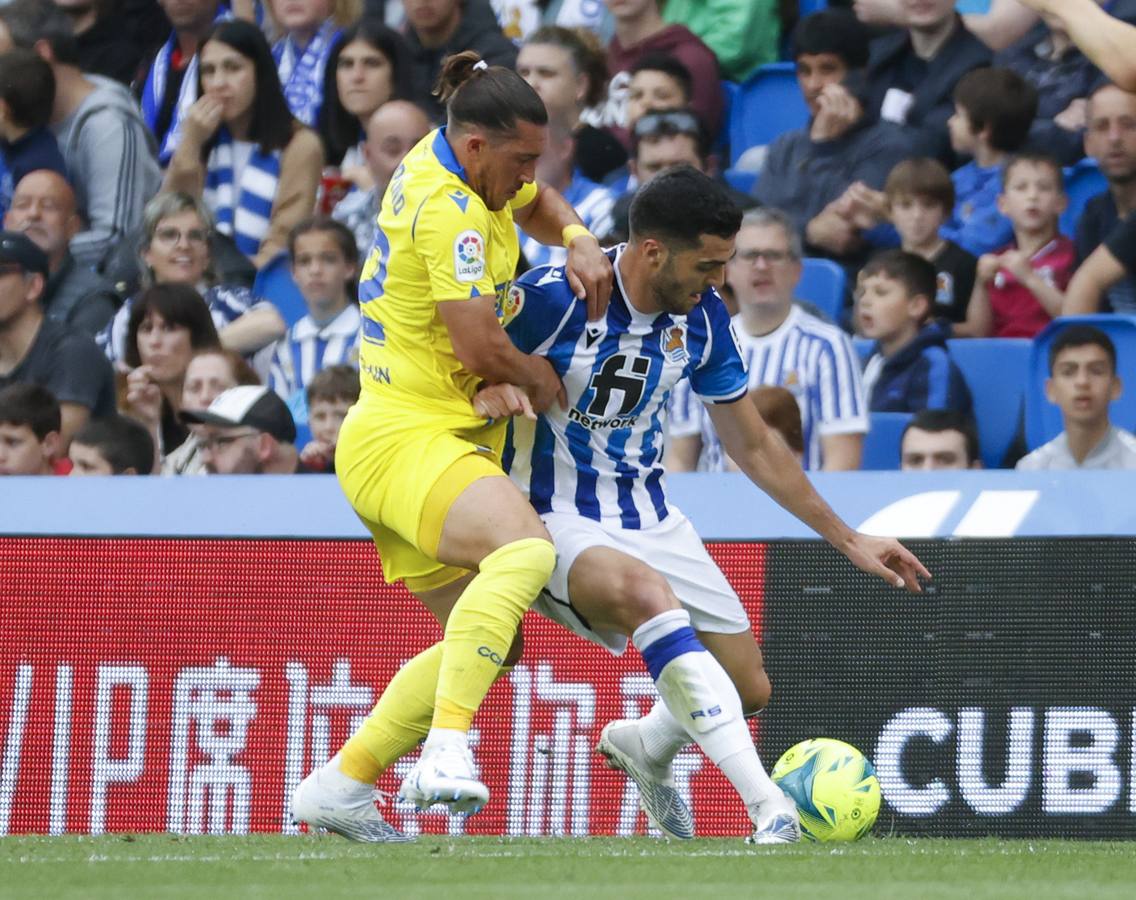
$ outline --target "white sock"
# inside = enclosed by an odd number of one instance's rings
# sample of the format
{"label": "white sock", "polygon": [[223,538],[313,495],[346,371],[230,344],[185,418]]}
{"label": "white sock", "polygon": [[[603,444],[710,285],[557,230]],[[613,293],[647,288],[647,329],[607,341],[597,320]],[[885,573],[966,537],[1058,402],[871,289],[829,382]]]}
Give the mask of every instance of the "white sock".
{"label": "white sock", "polygon": [[746,724],[739,695],[727,673],[698,640],[690,624],[689,613],[679,608],[659,614],[638,627],[632,637],[650,671],[663,700],[675,720],[724,773],[748,807],[778,792],[762,766]]}
{"label": "white sock", "polygon": [[343,773],[339,768],[340,754],[336,753],[318,772],[318,779],[320,784],[337,794],[349,799],[369,799],[374,786],[357,780]]}
{"label": "white sock", "polygon": [[425,740],[423,752],[449,745],[457,744],[464,748],[468,747],[468,733],[457,729],[443,728],[431,728]]}
{"label": "white sock", "polygon": [[639,735],[650,761],[660,766],[669,765],[680,751],[691,742],[688,734],[669,711],[664,702],[659,700],[645,716],[638,720]]}

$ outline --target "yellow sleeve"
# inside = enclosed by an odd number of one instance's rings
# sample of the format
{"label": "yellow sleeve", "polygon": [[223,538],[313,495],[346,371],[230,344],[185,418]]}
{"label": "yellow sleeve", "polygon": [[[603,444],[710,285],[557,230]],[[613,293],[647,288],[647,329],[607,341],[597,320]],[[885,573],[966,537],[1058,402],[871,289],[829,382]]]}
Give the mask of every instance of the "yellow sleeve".
{"label": "yellow sleeve", "polygon": [[539,185],[535,181],[527,184],[508,202],[511,209],[516,210],[525,207],[534,200],[539,190]]}
{"label": "yellow sleeve", "polygon": [[420,208],[414,228],[414,245],[427,271],[432,295],[435,301],[462,299],[480,295],[495,296],[496,291],[488,263],[487,239],[492,230],[488,212],[483,205],[464,192],[450,190],[433,194]]}

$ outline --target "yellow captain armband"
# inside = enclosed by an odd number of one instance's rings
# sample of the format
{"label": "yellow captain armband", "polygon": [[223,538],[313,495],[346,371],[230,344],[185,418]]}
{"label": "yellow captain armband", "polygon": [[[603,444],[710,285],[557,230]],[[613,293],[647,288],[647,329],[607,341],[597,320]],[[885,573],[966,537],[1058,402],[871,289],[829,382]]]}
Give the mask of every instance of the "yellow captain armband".
{"label": "yellow captain armband", "polygon": [[569,247],[570,243],[576,238],[582,236],[591,237],[598,241],[585,226],[578,224],[570,224],[562,229],[562,243],[565,248]]}

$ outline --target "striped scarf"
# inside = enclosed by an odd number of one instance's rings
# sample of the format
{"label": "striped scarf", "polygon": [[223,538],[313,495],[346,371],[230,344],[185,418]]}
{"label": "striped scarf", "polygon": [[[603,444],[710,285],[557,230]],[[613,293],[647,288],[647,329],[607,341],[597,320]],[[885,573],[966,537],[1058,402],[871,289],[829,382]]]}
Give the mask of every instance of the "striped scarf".
{"label": "striped scarf", "polygon": [[340,33],[333,20],[328,18],[301,52],[290,34],[273,44],[272,51],[285,97],[289,107],[295,117],[310,127],[314,125],[323,99],[323,83],[327,62]]}
{"label": "striped scarf", "polygon": [[279,181],[281,150],[264,155],[255,144],[243,170],[239,185],[234,184],[234,144],[228,129],[222,125],[218,132],[218,139],[208,158],[203,200],[214,214],[218,231],[233,238],[238,248],[247,256],[254,256],[268,232],[272,207]]}

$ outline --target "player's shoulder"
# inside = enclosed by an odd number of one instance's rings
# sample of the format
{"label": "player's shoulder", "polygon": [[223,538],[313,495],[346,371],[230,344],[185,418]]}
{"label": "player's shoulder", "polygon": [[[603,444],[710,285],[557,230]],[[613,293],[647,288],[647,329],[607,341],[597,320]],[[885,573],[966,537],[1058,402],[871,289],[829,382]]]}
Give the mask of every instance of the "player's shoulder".
{"label": "player's shoulder", "polygon": [[577,299],[569,283],[564,265],[541,265],[528,270],[515,282],[515,286],[524,291],[526,295],[539,296],[544,304],[549,304],[564,311]]}
{"label": "player's shoulder", "polygon": [[526,334],[540,342],[553,334],[565,335],[579,331],[572,327],[574,323],[581,326],[586,319],[586,306],[578,301],[568,282],[563,266],[544,265],[528,270],[510,286],[506,298],[503,319],[511,335],[517,340],[519,335]]}

